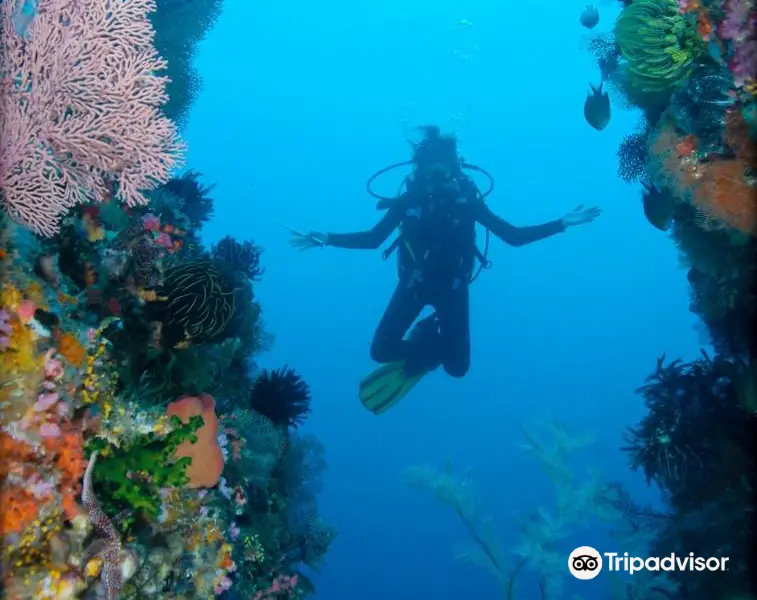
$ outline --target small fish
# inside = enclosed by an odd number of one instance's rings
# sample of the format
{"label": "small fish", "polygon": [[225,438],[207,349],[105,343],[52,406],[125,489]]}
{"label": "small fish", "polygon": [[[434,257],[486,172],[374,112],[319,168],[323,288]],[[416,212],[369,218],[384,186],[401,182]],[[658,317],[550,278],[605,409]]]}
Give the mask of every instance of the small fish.
{"label": "small fish", "polygon": [[650,183],[642,183],[644,190],[642,193],[642,201],[644,213],[649,223],[657,229],[661,231],[666,231],[672,221],[674,206],[674,201],[671,195],[667,192]]}
{"label": "small fish", "polygon": [[592,5],[587,5],[580,15],[579,21],[582,26],[588,29],[592,29],[599,23],[600,19],[599,11]]}
{"label": "small fish", "polygon": [[611,115],[610,99],[607,93],[603,92],[603,85],[601,82],[597,88],[590,83],[591,93],[587,97],[584,107],[584,116],[589,125],[600,132],[607,126],[610,121]]}

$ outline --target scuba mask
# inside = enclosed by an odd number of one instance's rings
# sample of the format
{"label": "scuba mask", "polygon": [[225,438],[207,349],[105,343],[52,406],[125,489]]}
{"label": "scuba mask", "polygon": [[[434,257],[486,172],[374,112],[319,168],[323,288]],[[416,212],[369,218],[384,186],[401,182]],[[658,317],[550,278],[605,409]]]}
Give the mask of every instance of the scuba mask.
{"label": "scuba mask", "polygon": [[[479,193],[482,199],[487,197],[494,190],[494,181],[490,174],[478,166],[466,162],[458,155],[457,142],[455,136],[443,136],[438,126],[427,126],[420,128],[425,134],[418,143],[412,142],[413,150],[412,160],[392,164],[377,171],[368,180],[366,184],[367,192],[378,200],[377,208],[383,210],[387,208],[400,196],[402,189],[413,183],[421,186],[425,189],[437,192],[457,191],[464,176],[464,170],[474,171],[484,176],[489,181],[488,189]],[[373,182],[385,173],[404,166],[413,166],[413,173],[405,178],[396,196],[384,196],[377,193],[372,189]]]}
{"label": "scuba mask", "polygon": [[427,190],[432,191],[447,191],[459,188],[459,179],[462,174],[461,166],[462,162],[458,155],[456,138],[449,136],[442,136],[438,127],[430,126],[424,128],[425,136],[421,141],[414,145],[414,152],[412,162],[414,167],[413,180]]}

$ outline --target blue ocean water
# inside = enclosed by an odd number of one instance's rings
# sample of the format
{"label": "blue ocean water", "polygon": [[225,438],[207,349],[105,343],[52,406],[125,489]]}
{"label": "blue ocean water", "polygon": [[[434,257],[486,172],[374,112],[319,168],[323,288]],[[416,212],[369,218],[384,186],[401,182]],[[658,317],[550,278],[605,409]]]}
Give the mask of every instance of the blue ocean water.
{"label": "blue ocean water", "polygon": [[[607,478],[625,482],[638,499],[656,501],[656,492],[629,470],[621,450],[623,429],[644,414],[641,400],[633,392],[653,369],[656,356],[695,358],[702,343],[687,308],[689,288],[672,242],[645,221],[637,190],[617,179],[615,151],[623,136],[635,129],[639,115],[615,107],[611,125],[601,133],[587,127],[581,112],[589,83],[600,79],[592,57],[581,49],[580,2],[387,1],[373,5],[335,0],[258,3],[227,0],[221,19],[200,48],[197,63],[205,80],[185,133],[190,146],[189,165],[216,186],[216,216],[207,228],[208,243],[227,235],[253,239],[265,247],[266,276],[257,289],[276,343],[262,364],[294,366],[312,386],[314,412],[306,426],[326,444],[329,466],[321,499],[323,516],[340,529],[317,583],[319,600],[407,600],[421,598],[501,598],[492,580],[483,571],[454,560],[454,547],[467,536],[454,514],[430,495],[408,488],[400,473],[410,465],[454,463],[474,468],[487,514],[491,514],[505,549],[518,543],[514,516],[552,502],[549,483],[530,456],[521,449],[521,427],[559,418],[570,431],[595,433],[596,442],[582,454],[575,468],[597,467]],[[306,230],[347,231],[369,228],[380,216],[365,189],[365,180],[381,166],[410,157],[405,135],[411,127],[434,122],[459,135],[462,155],[492,172],[498,186],[488,202],[497,213],[518,226],[556,219],[578,204],[600,205],[604,212],[599,221],[527,247],[511,248],[494,240],[489,254],[494,266],[472,288],[472,369],[462,381],[439,373],[429,376],[401,406],[379,418],[364,411],[357,398],[357,382],[373,367],[368,355],[370,339],[395,283],[395,265],[376,252],[328,249],[299,253],[287,247],[287,234],[275,221]],[[572,583],[564,597],[606,598],[606,579]],[[566,553],[577,545],[609,543],[603,530],[588,530],[566,541]],[[611,27],[618,6],[600,3],[600,30]],[[393,192],[400,178],[388,176],[379,189]],[[526,590],[522,598],[538,598],[537,590]]]}

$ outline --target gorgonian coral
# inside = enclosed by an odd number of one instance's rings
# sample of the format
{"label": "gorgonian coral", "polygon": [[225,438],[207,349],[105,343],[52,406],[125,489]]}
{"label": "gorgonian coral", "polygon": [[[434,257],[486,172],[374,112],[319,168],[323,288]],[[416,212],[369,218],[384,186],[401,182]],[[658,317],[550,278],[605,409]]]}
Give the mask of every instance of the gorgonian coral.
{"label": "gorgonian coral", "polygon": [[[143,191],[169,179],[184,150],[173,122],[161,115],[161,106],[167,99],[165,93],[166,79],[158,75],[167,65],[152,48],[152,30],[147,16],[154,4],[147,0],[77,3],[66,0],[42,0],[32,3],[22,0],[4,2],[0,27],[3,33],[3,66],[0,72],[0,97],[4,108],[0,115],[0,205],[10,216],[40,235],[53,236],[59,229],[59,219],[75,205],[114,198],[131,206],[148,203]],[[28,19],[21,18],[31,7],[36,10]]]}

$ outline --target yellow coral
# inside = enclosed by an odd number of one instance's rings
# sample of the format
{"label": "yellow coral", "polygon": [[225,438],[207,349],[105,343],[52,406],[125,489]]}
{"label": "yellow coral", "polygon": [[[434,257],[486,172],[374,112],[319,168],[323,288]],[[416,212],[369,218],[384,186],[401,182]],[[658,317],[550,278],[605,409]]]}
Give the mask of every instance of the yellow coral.
{"label": "yellow coral", "polygon": [[93,558],[86,564],[85,569],[85,574],[89,577],[96,577],[100,574],[103,564],[102,559],[98,558]]}
{"label": "yellow coral", "polygon": [[[44,355],[37,349],[37,338],[33,331],[24,325],[16,314],[11,314],[10,324],[11,332],[8,338],[9,351],[0,353],[0,416],[4,424],[21,419],[33,403],[43,375]],[[22,302],[21,295],[17,288],[9,285],[4,287],[0,296],[0,305],[12,310]]]}

